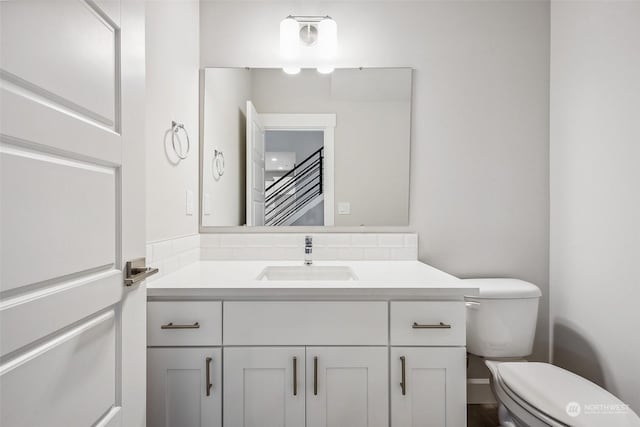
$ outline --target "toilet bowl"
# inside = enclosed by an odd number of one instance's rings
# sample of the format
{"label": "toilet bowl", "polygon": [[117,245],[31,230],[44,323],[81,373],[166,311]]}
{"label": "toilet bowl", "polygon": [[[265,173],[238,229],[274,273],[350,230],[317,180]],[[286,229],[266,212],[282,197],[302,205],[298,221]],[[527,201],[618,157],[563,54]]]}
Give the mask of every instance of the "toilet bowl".
{"label": "toilet bowl", "polygon": [[563,369],[548,363],[509,361],[523,358],[531,354],[536,325],[538,305],[541,292],[534,284],[515,279],[466,279],[467,284],[480,290],[477,296],[465,297],[467,312],[467,352],[483,358],[491,374],[491,388],[499,404],[499,418],[501,427],[541,427],[546,426],[605,427],[640,427],[640,418],[626,405],[610,393],[590,381]]}

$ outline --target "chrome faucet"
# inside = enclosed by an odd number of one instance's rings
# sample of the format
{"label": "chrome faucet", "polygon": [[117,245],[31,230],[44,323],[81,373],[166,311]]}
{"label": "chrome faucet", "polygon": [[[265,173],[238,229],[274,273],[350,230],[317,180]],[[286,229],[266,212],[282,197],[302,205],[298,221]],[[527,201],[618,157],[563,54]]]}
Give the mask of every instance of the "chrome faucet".
{"label": "chrome faucet", "polygon": [[304,264],[309,266],[312,265],[312,237],[310,236],[305,236],[305,247]]}

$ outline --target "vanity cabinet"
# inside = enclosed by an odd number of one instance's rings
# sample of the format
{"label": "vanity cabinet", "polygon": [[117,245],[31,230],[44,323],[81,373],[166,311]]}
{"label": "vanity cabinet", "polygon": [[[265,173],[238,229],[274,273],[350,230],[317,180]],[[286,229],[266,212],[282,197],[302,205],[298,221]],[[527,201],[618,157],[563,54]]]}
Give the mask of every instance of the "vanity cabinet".
{"label": "vanity cabinet", "polygon": [[149,301],[148,314],[148,426],[153,427],[223,426],[230,427],[386,427],[422,426],[445,427],[460,427],[466,424],[466,361],[464,301],[172,301]]}
{"label": "vanity cabinet", "polygon": [[221,427],[222,384],[221,379],[221,369],[222,363],[221,352],[220,348],[149,348],[147,352],[147,422],[150,427]]}
{"label": "vanity cabinet", "polygon": [[407,347],[392,347],[390,353],[391,427],[432,426],[466,426],[466,351],[464,347],[445,348]]}

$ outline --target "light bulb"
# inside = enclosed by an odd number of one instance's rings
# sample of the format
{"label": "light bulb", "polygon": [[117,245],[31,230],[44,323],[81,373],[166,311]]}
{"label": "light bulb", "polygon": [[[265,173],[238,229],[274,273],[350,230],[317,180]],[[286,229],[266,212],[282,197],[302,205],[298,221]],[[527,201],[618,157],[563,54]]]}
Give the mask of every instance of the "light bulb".
{"label": "light bulb", "polygon": [[290,16],[281,21],[280,26],[280,54],[285,59],[292,59],[296,57],[299,40],[299,23],[292,17]]}
{"label": "light bulb", "polygon": [[300,73],[301,69],[300,67],[286,66],[288,67],[283,67],[283,71],[288,74],[293,75]]}
{"label": "light bulb", "polygon": [[318,72],[322,74],[329,74],[333,72],[335,68],[332,66],[318,66],[317,69]]}
{"label": "light bulb", "polygon": [[318,52],[322,58],[332,58],[336,55],[337,47],[337,23],[332,19],[328,17],[324,17],[318,24]]}

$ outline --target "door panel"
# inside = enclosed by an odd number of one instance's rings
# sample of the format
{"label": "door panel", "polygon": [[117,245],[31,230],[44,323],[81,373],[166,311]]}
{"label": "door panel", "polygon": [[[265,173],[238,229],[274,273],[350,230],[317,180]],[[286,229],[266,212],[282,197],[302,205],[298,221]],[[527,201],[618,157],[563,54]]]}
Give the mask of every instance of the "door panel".
{"label": "door panel", "polygon": [[0,292],[58,277],[98,268],[114,268],[116,257],[116,173],[114,169],[4,144],[0,147],[0,178],[4,184],[0,218],[4,241],[12,243],[1,247],[1,279]]}
{"label": "door panel", "polygon": [[105,11],[89,2],[81,1],[66,1],[62,8],[59,2],[47,0],[41,1],[9,1],[3,8],[1,23],[1,39],[21,41],[17,43],[5,43],[0,53],[3,78],[53,102],[72,110],[77,114],[112,128],[116,129],[116,92],[119,82],[119,71],[116,66],[119,60],[119,30]]}
{"label": "door panel", "polygon": [[90,320],[60,336],[48,341],[32,350],[9,361],[0,367],[0,394],[2,398],[2,411],[0,411],[0,425],[13,427],[54,426],[91,426],[115,406],[116,356],[116,325],[114,312],[110,311]]}
{"label": "door panel", "polygon": [[[296,347],[269,348],[265,347],[251,347],[247,348],[224,348],[224,425],[241,427],[299,427],[304,425],[305,413],[304,348]],[[294,376],[294,365],[297,372]],[[298,382],[294,385],[294,377]]]}
{"label": "door panel", "polygon": [[249,175],[246,181],[246,206],[247,212],[246,217],[247,225],[253,225],[255,226],[264,225],[264,207],[265,193],[264,170],[265,132],[264,127],[261,122],[259,115],[251,101],[247,101],[247,123],[246,136],[247,140],[246,153],[247,159],[246,170]]}
{"label": "door panel", "polygon": [[[466,425],[466,352],[465,347],[441,348],[391,347],[391,407],[392,427],[419,426],[429,426],[454,427]],[[401,384],[403,382],[401,357],[404,357],[405,369],[405,393],[403,394]]]}
{"label": "door panel", "polygon": [[388,378],[387,347],[308,347],[307,352],[307,427],[361,427],[388,426]]}
{"label": "door panel", "polygon": [[[148,348],[148,427],[198,427],[203,426],[212,427],[221,426],[222,383],[221,378],[221,350],[217,348]],[[207,397],[207,380],[213,385]],[[209,375],[207,379],[207,358],[211,358],[209,365]]]}
{"label": "door panel", "polygon": [[[141,426],[145,424],[145,318],[146,289],[144,284],[131,288],[124,288],[122,268],[124,260],[144,256],[144,199],[139,197],[144,188],[144,3],[126,0],[85,0],[59,1],[19,0],[0,3],[0,232],[2,236],[0,302],[0,338],[2,342],[2,395],[0,413],[7,417],[7,425],[25,425],[106,426]],[[71,333],[110,312],[109,327],[94,326],[69,339]],[[49,346],[35,358],[33,350]]]}

